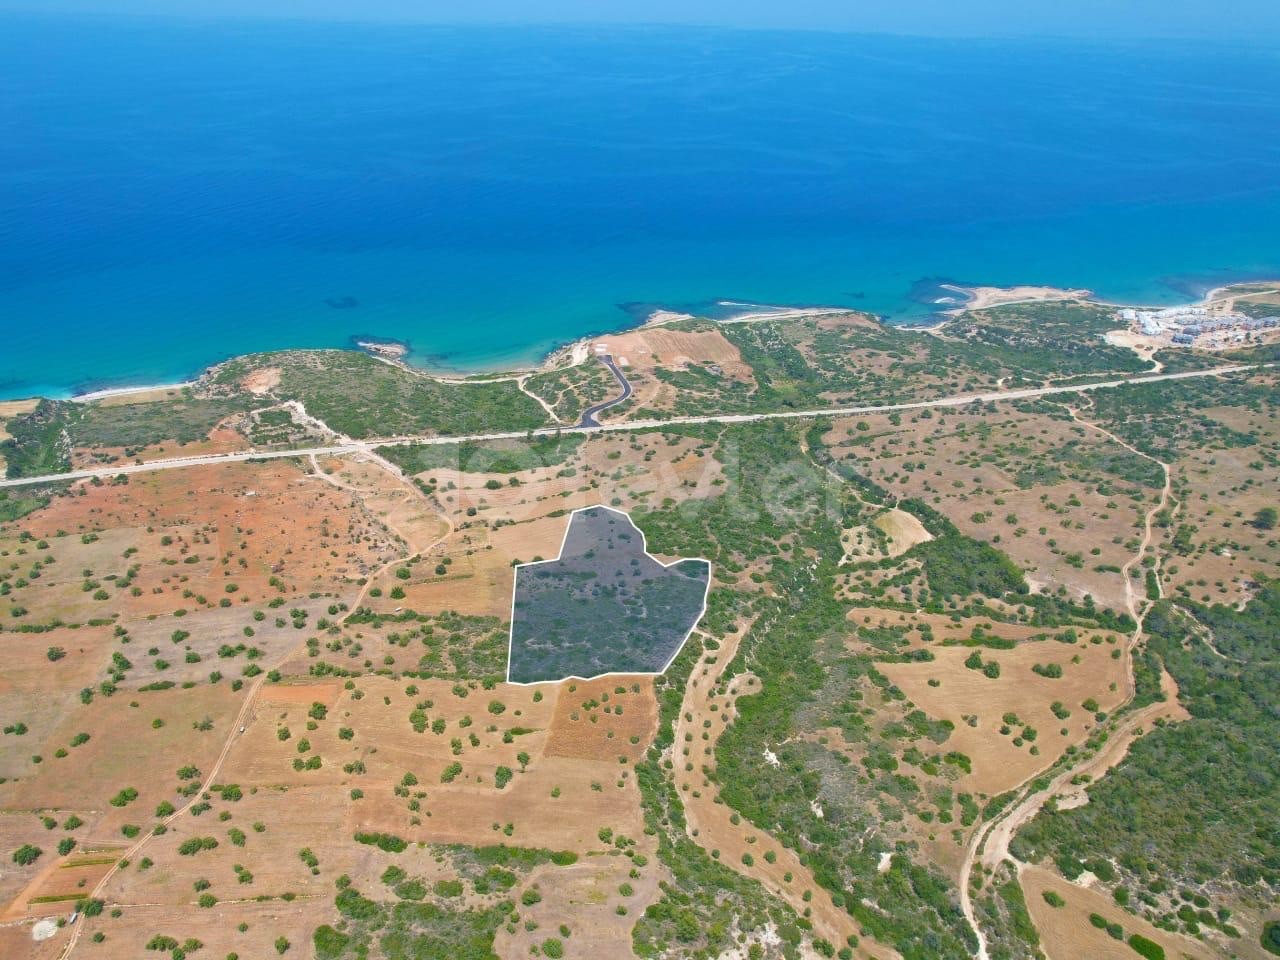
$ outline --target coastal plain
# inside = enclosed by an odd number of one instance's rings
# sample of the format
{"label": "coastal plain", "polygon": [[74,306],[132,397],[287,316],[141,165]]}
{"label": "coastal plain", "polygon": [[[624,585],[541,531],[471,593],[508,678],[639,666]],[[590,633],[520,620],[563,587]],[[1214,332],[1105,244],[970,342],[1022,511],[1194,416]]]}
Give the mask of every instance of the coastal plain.
{"label": "coastal plain", "polygon": [[[1219,350],[1117,343],[1117,310],[1065,290],[981,291],[936,329],[899,330],[858,312],[785,310],[731,323],[684,315],[583,342],[543,368],[460,379],[435,378],[382,351],[287,351],[229,359],[188,385],[79,401],[41,400],[0,406],[0,449],[12,485],[0,487],[0,953],[7,957],[435,957],[894,958],[1267,957],[1280,919],[1277,692],[1280,688],[1280,426],[1275,337],[1261,333]],[[705,612],[664,671],[507,683],[516,569],[557,556],[574,512],[594,506],[627,514],[658,561],[703,557],[711,565]],[[626,379],[629,395],[583,428],[583,412],[620,395],[606,355]],[[1251,287],[1227,293],[1265,309],[1270,294]]]}

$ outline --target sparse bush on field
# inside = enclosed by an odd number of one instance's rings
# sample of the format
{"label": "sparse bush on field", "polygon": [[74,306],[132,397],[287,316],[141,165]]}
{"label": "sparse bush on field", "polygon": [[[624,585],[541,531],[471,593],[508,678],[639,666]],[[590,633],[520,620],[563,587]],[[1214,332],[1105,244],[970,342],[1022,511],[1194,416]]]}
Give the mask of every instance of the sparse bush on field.
{"label": "sparse bush on field", "polygon": [[39,848],[30,844],[24,844],[13,852],[11,859],[20,866],[27,866],[33,863],[41,856],[43,851]]}

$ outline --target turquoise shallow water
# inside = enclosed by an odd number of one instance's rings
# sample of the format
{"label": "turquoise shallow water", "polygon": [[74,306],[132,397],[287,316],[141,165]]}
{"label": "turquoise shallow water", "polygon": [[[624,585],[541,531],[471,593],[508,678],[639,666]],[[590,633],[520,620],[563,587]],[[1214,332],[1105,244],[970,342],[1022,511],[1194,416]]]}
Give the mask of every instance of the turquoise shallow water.
{"label": "turquoise shallow water", "polygon": [[182,379],[224,357],[257,349],[348,345],[360,333],[409,342],[415,363],[469,371],[527,362],[573,338],[635,322],[634,304],[702,305],[722,298],[763,303],[845,304],[875,311],[898,323],[923,320],[929,308],[912,297],[934,280],[1086,286],[1113,300],[1174,303],[1226,279],[1280,274],[1280,57],[1266,49],[935,41],[697,30],[431,28],[0,18],[0,397]]}

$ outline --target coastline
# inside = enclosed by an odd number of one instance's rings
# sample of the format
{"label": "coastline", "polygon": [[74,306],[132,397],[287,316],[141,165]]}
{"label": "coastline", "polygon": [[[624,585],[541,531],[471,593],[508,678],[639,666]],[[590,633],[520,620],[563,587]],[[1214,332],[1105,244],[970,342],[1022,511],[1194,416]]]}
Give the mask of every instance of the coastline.
{"label": "coastline", "polygon": [[[648,313],[636,322],[586,334],[545,351],[530,362],[465,372],[430,363],[414,364],[412,347],[404,341],[361,334],[350,336],[346,347],[300,347],[296,350],[356,350],[378,360],[443,383],[460,384],[515,380],[535,374],[579,365],[593,356],[592,344],[599,339],[639,329],[698,319],[699,315],[685,310],[652,305]],[[1117,309],[1157,309],[1161,306],[1101,300],[1088,289],[1037,285],[993,286],[934,281],[933,288],[953,292],[961,301],[934,312],[930,323],[888,325],[924,333],[937,332],[965,313],[1022,303],[1080,300]],[[771,305],[729,300],[709,301],[718,308],[746,308],[741,312],[729,311],[724,317],[707,317],[711,322],[726,325],[858,313],[874,317],[881,324],[885,319],[858,307]],[[48,394],[7,397],[0,402],[46,399],[91,403],[192,388],[224,359],[208,364],[190,379],[174,382],[101,388],[76,392],[75,388]],[[1188,301],[1185,306],[1202,306],[1230,299],[1232,290],[1250,293],[1280,293],[1280,279],[1255,279],[1209,288],[1203,297]],[[932,301],[942,308],[946,300],[938,297]]]}
{"label": "coastline", "polygon": [[197,379],[173,383],[107,388],[73,394],[64,398],[48,398],[52,399],[66,399],[74,402],[85,403],[126,396],[156,392],[181,390],[189,388],[195,385]]}

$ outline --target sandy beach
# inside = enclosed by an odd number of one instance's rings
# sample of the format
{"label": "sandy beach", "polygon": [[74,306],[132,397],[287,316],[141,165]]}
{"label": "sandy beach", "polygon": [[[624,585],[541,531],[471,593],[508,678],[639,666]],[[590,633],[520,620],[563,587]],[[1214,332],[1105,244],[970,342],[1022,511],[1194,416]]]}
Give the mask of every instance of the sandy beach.
{"label": "sandy beach", "polygon": [[[729,324],[791,319],[803,317],[835,315],[856,312],[853,308],[821,306],[811,307],[768,307],[739,315],[732,318],[716,321],[723,324]],[[722,305],[733,306],[755,306],[750,304],[737,304],[731,301],[722,301]]]}
{"label": "sandy beach", "polygon": [[1009,287],[986,286],[968,287],[952,284],[942,284],[942,288],[956,292],[964,301],[948,312],[955,314],[1010,304],[1067,300],[1090,299],[1093,295],[1089,289],[1070,289],[1047,286],[1021,285]]}
{"label": "sandy beach", "polygon": [[93,402],[127,397],[127,402],[145,402],[162,399],[170,392],[183,390],[194,385],[194,380],[180,383],[102,389],[79,394],[70,398],[73,402]]}

